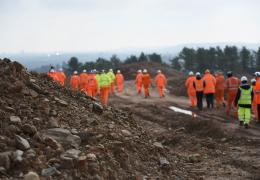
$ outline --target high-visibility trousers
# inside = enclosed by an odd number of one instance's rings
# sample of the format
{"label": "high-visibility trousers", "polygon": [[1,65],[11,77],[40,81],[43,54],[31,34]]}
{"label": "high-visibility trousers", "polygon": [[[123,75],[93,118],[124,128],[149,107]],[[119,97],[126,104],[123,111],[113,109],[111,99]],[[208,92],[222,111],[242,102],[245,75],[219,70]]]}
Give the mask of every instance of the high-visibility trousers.
{"label": "high-visibility trousers", "polygon": [[88,96],[93,97],[95,97],[95,88],[93,87],[89,87],[88,86],[87,91]]}
{"label": "high-visibility trousers", "polygon": [[217,104],[217,107],[221,106],[224,102],[224,88],[223,90],[219,89],[217,89],[215,95],[216,100]]}
{"label": "high-visibility trousers", "polygon": [[241,121],[245,124],[243,125],[248,124],[249,124],[251,119],[251,108],[238,107],[238,113],[239,121]]}
{"label": "high-visibility trousers", "polygon": [[100,98],[101,104],[105,107],[107,107],[108,103],[109,94],[110,88],[111,87],[105,86],[103,87],[101,87],[100,92]]}
{"label": "high-visibility trousers", "polygon": [[196,91],[188,91],[188,94],[191,106],[194,107],[197,105],[197,100]]}
{"label": "high-visibility trousers", "polygon": [[114,83],[114,82],[110,84],[110,93],[114,94],[114,85],[115,87]]}
{"label": "high-visibility trousers", "polygon": [[255,100],[255,98],[252,103],[252,109],[256,120],[258,120],[258,111],[257,104]]}
{"label": "high-visibility trousers", "polygon": [[164,86],[157,86],[157,89],[160,97],[164,97],[164,92],[163,89],[164,91]]}
{"label": "high-visibility trousers", "polygon": [[150,96],[149,90],[149,86],[144,86],[144,90],[145,96],[146,97]]}
{"label": "high-visibility trousers", "polygon": [[136,89],[139,94],[141,93],[142,89],[142,84],[141,83],[137,83],[136,85]]}
{"label": "high-visibility trousers", "polygon": [[117,89],[120,94],[123,90],[123,83],[117,83]]}
{"label": "high-visibility trousers", "polygon": [[236,92],[232,91],[230,91],[229,93],[228,91],[227,98],[227,105],[226,112],[228,116],[230,112],[232,107],[233,107],[234,111],[234,116],[237,117],[237,107],[234,106],[235,96],[236,98]]}

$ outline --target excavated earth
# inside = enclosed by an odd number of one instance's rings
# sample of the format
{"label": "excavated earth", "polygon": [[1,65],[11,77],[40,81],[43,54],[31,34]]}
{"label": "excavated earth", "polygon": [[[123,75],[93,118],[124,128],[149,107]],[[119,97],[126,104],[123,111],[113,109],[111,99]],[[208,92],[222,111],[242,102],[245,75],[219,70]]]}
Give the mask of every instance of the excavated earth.
{"label": "excavated earth", "polygon": [[110,107],[103,109],[96,100],[77,92],[73,92],[66,88],[61,87],[45,75],[29,72],[19,63],[5,59],[0,61],[0,179],[24,179],[28,180],[49,179],[91,179],[96,180],[131,179],[135,180],[158,179],[260,179],[260,142],[259,127],[254,124],[252,128],[248,130],[241,129],[233,119],[224,115],[222,110],[196,112],[199,117],[195,118],[171,111],[168,107],[174,105],[189,110],[187,99],[183,97],[176,97],[169,95],[164,99],[157,98],[154,90],[150,99],[145,99],[141,96],[136,95],[131,81],[126,83],[125,92],[120,95],[115,95],[111,97]]}

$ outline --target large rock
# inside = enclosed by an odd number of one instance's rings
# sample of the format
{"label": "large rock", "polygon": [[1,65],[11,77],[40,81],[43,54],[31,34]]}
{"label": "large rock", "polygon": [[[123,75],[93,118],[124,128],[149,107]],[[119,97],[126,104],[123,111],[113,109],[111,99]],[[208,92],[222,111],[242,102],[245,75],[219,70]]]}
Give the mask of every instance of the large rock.
{"label": "large rock", "polygon": [[63,106],[68,106],[68,103],[67,102],[56,97],[53,99],[58,103]]}
{"label": "large rock", "polygon": [[30,145],[28,141],[20,136],[19,135],[15,135],[15,137],[17,148],[26,151],[24,150],[30,149]]}
{"label": "large rock", "polygon": [[78,159],[81,152],[80,150],[74,149],[69,149],[71,150],[67,150],[65,153],[61,154],[60,159],[61,157],[61,168],[66,169],[68,169],[76,167],[76,162]]}
{"label": "large rock", "polygon": [[10,157],[12,154],[11,152],[2,152],[4,153],[0,153],[0,168],[2,166],[3,167],[7,170],[10,169],[11,164]]}
{"label": "large rock", "polygon": [[25,123],[22,127],[23,132],[30,135],[34,135],[37,131],[36,127],[32,125],[26,123],[26,125]]}
{"label": "large rock", "polygon": [[24,176],[24,180],[40,180],[40,179],[38,174],[34,172],[30,172],[28,173]]}
{"label": "large rock", "polygon": [[80,143],[81,145],[81,140],[79,136],[74,135],[73,136],[69,130],[61,128],[52,128],[43,132],[43,136],[46,137],[50,137],[54,139],[60,143],[64,146],[69,146],[71,145],[75,147],[79,147]]}
{"label": "large rock", "polygon": [[12,123],[16,123],[14,124],[18,123],[21,123],[21,121],[20,117],[16,116],[10,116],[10,122]]}

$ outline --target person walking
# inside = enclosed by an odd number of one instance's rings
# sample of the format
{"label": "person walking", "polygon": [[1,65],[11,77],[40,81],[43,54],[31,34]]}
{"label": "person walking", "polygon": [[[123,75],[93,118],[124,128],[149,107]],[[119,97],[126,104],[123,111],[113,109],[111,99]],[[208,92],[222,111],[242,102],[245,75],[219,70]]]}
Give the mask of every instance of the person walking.
{"label": "person walking", "polygon": [[214,106],[214,97],[216,84],[216,80],[214,76],[212,75],[208,69],[205,72],[203,79],[204,83],[205,81],[204,93],[206,97],[207,107],[208,108],[213,108]]}
{"label": "person walking", "polygon": [[115,80],[115,75],[113,71],[113,69],[109,69],[109,72],[107,74],[110,79],[110,93],[113,94],[114,94],[115,90],[114,92]]}
{"label": "person walking", "polygon": [[118,93],[122,93],[123,91],[124,80],[124,76],[122,74],[120,70],[117,70],[117,73],[115,79],[117,87]]}
{"label": "person walking", "polygon": [[197,104],[196,90],[193,85],[196,80],[196,78],[193,72],[191,72],[193,71],[189,72],[189,76],[186,81],[185,84],[185,85],[187,89],[187,93],[190,101],[191,107],[195,107]]}
{"label": "person walking", "polygon": [[164,90],[167,84],[167,80],[165,76],[161,71],[162,70],[158,70],[157,72],[157,76],[155,78],[155,83],[157,87],[157,88],[160,98],[165,97]]}
{"label": "person walking", "polygon": [[86,93],[87,93],[88,83],[88,78],[87,80],[88,76],[86,69],[84,69],[80,75],[80,90]]}
{"label": "person walking", "polygon": [[205,81],[203,80],[202,79],[201,75],[198,71],[196,74],[196,79],[193,83],[194,89],[196,90],[197,106],[199,110],[202,110],[203,108],[203,97],[205,85]]}
{"label": "person walking", "polygon": [[142,81],[142,85],[144,89],[145,97],[146,98],[148,98],[150,95],[149,89],[151,84],[151,79],[149,74],[147,70],[145,68],[143,71]]}
{"label": "person walking", "polygon": [[142,88],[142,80],[143,74],[141,70],[138,70],[137,73],[135,81],[136,87],[136,91],[137,89],[138,94],[141,94]]}
{"label": "person walking", "polygon": [[222,72],[217,72],[216,75],[216,91],[215,95],[217,104],[217,107],[224,106],[225,106],[224,97],[225,81],[225,79]]}
{"label": "person walking", "polygon": [[64,86],[65,85],[66,77],[65,73],[64,73],[62,68],[61,67],[57,73],[58,80],[61,86]]}
{"label": "person walking", "polygon": [[78,72],[76,71],[74,71],[72,78],[71,76],[70,85],[71,89],[75,91],[79,90],[80,86],[80,77],[78,76]]}
{"label": "person walking", "polygon": [[102,70],[102,71],[99,78],[100,94],[100,101],[103,106],[106,107],[108,106],[109,91],[110,91],[111,80],[108,74],[104,72],[106,71],[104,70]]}

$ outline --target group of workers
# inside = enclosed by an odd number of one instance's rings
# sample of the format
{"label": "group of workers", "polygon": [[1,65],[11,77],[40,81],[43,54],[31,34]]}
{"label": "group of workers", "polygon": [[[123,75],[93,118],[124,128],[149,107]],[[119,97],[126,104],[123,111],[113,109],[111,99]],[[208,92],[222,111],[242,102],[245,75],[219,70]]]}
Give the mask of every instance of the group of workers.
{"label": "group of workers", "polygon": [[[197,106],[198,110],[203,110],[203,95],[206,98],[207,108],[214,108],[214,99],[216,99],[216,105],[218,109],[221,106],[226,106],[226,113],[228,116],[233,108],[233,114],[239,121],[241,125],[248,129],[251,118],[251,110],[252,108],[256,121],[260,122],[259,120],[260,116],[260,72],[255,72],[255,78],[251,80],[251,85],[248,81],[246,76],[241,77],[241,79],[235,77],[231,71],[227,72],[227,78],[226,80],[222,72],[216,72],[215,75],[211,74],[207,68],[203,76],[198,72],[195,74],[191,71],[185,83],[190,101],[191,106],[193,107]],[[227,99],[225,103],[225,91]]]}

